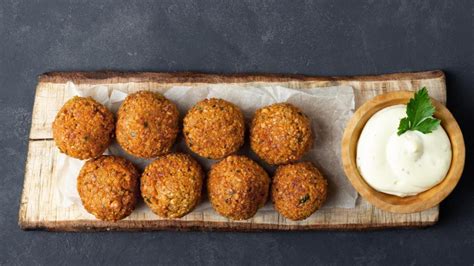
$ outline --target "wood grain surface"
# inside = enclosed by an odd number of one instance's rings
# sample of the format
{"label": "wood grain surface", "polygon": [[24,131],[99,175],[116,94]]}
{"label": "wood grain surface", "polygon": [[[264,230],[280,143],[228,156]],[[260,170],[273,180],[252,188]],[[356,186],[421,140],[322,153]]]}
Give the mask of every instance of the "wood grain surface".
{"label": "wood grain surface", "polygon": [[62,207],[57,197],[58,177],[56,168],[58,151],[52,140],[51,125],[58,110],[72,95],[68,95],[65,89],[66,82],[71,81],[80,86],[106,85],[110,84],[117,85],[129,92],[181,85],[196,86],[207,84],[219,84],[238,83],[242,86],[259,84],[284,86],[291,88],[301,88],[349,85],[355,89],[357,107],[374,96],[390,91],[406,90],[413,91],[423,86],[427,87],[431,96],[442,103],[446,103],[446,86],[443,72],[435,71],[412,73],[402,73],[374,76],[344,77],[311,77],[299,75],[259,75],[249,74],[227,75],[201,74],[199,73],[105,72],[56,72],[43,74],[39,78],[34,105],[23,191],[19,215],[19,224],[22,229],[42,229],[54,231],[96,231],[111,230],[132,231],[173,229],[178,230],[221,230],[234,231],[267,230],[366,229],[398,227],[415,227],[433,225],[439,219],[439,206],[421,212],[406,214],[389,213],[376,208],[360,197],[355,208],[348,209],[336,208],[326,208],[319,211],[306,220],[297,222],[290,221],[272,211],[259,212],[254,218],[245,221],[233,222],[218,215],[212,210],[191,213],[180,219],[170,220],[160,218],[140,208],[124,220],[117,222],[107,222],[99,221],[84,211],[81,206]]}

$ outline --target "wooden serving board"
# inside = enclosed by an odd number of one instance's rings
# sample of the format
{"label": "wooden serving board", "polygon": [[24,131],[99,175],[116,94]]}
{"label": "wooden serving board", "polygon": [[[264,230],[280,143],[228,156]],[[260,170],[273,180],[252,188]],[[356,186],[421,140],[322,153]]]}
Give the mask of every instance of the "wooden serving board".
{"label": "wooden serving board", "polygon": [[423,86],[428,88],[431,96],[443,103],[446,103],[446,94],[445,75],[440,71],[425,72],[393,74],[374,76],[334,77],[312,77],[297,75],[219,75],[190,73],[116,72],[57,72],[41,75],[37,87],[33,113],[23,191],[19,215],[19,224],[22,229],[44,229],[54,231],[82,231],[115,230],[130,231],[178,229],[183,230],[220,230],[237,231],[260,230],[305,230],[328,229],[365,229],[399,227],[416,227],[432,225],[437,222],[439,215],[438,206],[422,212],[407,214],[398,214],[381,211],[360,198],[355,208],[348,209],[336,208],[328,208],[320,210],[304,221],[297,222],[289,221],[274,211],[259,213],[251,219],[244,221],[231,221],[218,215],[212,210],[191,213],[180,219],[162,219],[149,212],[136,211],[124,220],[117,222],[106,222],[97,220],[83,211],[82,206],[61,207],[55,195],[57,184],[57,161],[59,152],[52,139],[51,125],[58,110],[71,95],[67,95],[65,85],[68,80],[82,86],[121,84],[127,91],[150,90],[155,88],[185,85],[194,86],[209,84],[227,84],[232,83],[244,86],[259,84],[285,86],[291,88],[300,88],[345,85],[353,86],[356,92],[356,108],[373,96],[389,91],[402,90],[415,90]]}

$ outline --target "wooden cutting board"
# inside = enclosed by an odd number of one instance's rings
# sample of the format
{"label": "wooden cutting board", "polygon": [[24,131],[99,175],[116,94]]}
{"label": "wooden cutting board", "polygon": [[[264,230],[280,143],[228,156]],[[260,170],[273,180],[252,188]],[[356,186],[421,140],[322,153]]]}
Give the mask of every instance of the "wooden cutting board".
{"label": "wooden cutting board", "polygon": [[54,231],[86,231],[111,230],[132,231],[177,229],[182,230],[219,230],[238,231],[261,230],[307,230],[330,229],[364,229],[402,227],[418,227],[432,225],[437,222],[439,215],[438,206],[422,212],[409,214],[394,214],[379,210],[360,198],[355,208],[348,209],[336,208],[328,208],[318,211],[306,220],[298,222],[289,221],[274,211],[261,213],[246,221],[231,221],[218,215],[213,210],[201,211],[194,211],[182,218],[173,220],[162,219],[149,212],[135,210],[130,217],[118,222],[106,222],[97,220],[85,212],[81,206],[62,207],[56,196],[57,180],[57,161],[59,152],[52,139],[51,125],[58,110],[71,95],[67,95],[65,88],[67,80],[84,86],[119,84],[129,91],[184,85],[195,86],[206,84],[220,84],[237,83],[242,86],[260,84],[285,86],[291,88],[300,88],[345,85],[354,86],[356,93],[356,108],[372,97],[388,91],[401,90],[415,90],[423,86],[428,88],[431,96],[443,103],[446,103],[446,92],[445,77],[442,71],[428,71],[430,72],[403,73],[373,76],[333,77],[312,77],[297,75],[219,75],[190,73],[118,72],[56,72],[40,75],[34,105],[23,191],[19,214],[19,224],[22,229],[44,229]]}

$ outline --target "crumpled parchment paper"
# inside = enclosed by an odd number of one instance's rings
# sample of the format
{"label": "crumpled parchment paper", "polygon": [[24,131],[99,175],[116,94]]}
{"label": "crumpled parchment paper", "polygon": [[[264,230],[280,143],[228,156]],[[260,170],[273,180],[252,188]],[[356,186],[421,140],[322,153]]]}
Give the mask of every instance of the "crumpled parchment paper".
{"label": "crumpled parchment paper", "polygon": [[[328,180],[329,184],[328,198],[323,208],[352,208],[356,205],[357,194],[343,172],[340,154],[340,144],[345,126],[354,111],[354,95],[353,88],[349,86],[342,86],[302,89],[292,89],[279,86],[226,84],[227,85],[218,84],[194,87],[175,87],[153,90],[160,93],[177,104],[182,119],[188,109],[201,100],[207,98],[221,98],[234,103],[242,109],[248,126],[255,111],[264,106],[279,102],[288,102],[297,106],[311,118],[315,140],[312,149],[306,154],[302,160],[308,160],[314,163]],[[68,207],[74,204],[81,204],[76,185],[76,180],[80,170],[85,161],[78,160],[60,153],[57,168],[59,181],[57,191],[63,207]],[[68,95],[89,96],[103,104],[115,113],[128,94],[125,87],[117,84],[84,87],[68,82],[66,88]],[[118,144],[114,142],[104,154],[111,154],[123,156],[135,163],[142,170],[151,160],[140,159],[126,153],[120,148]],[[192,154],[207,171],[215,161],[202,158],[193,153],[187,148],[181,135],[179,135],[174,150]],[[276,168],[266,164],[257,158],[250,150],[247,137],[246,143],[239,153],[249,156],[265,168],[271,176]],[[194,211],[204,211],[211,207],[207,199],[203,199],[201,203]],[[273,207],[270,202],[259,211],[273,211]],[[138,209],[148,208],[142,204]]]}

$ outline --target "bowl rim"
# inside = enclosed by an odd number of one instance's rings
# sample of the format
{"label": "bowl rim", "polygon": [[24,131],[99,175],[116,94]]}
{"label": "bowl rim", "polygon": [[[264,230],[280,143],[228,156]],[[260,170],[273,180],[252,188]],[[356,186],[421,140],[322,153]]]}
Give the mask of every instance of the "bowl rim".
{"label": "bowl rim", "polygon": [[377,96],[369,100],[359,107],[348,122],[345,129],[341,143],[341,153],[344,171],[347,177],[355,189],[363,198],[376,207],[385,211],[397,213],[408,213],[419,212],[436,206],[452,192],[459,181],[462,174],[465,162],[465,146],[463,136],[460,127],[451,113],[444,105],[434,99],[431,100],[436,109],[434,116],[439,119],[451,142],[452,154],[452,158],[450,167],[446,176],[439,184],[425,191],[413,196],[401,197],[380,192],[369,186],[359,172],[356,162],[356,154],[357,144],[362,130],[368,120],[378,111],[386,107],[398,104],[405,104],[414,96],[414,91],[395,91],[385,93]]}

